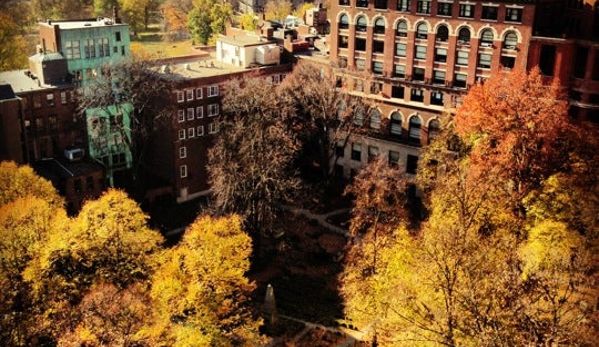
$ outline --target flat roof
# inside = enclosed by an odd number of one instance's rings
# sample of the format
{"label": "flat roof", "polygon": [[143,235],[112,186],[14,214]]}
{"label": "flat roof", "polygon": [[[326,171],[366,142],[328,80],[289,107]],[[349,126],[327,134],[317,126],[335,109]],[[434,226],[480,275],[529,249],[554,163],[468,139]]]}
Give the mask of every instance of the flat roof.
{"label": "flat roof", "polygon": [[0,84],[7,84],[11,85],[13,90],[15,94],[32,91],[48,89],[54,89],[58,87],[56,86],[43,84],[39,78],[34,79],[25,74],[30,70],[23,69],[21,70],[14,70],[10,71],[0,72]]}
{"label": "flat roof", "polygon": [[214,52],[206,56],[189,56],[170,59],[162,65],[156,67],[157,71],[162,74],[173,78],[192,79],[224,75],[249,70],[245,68],[216,60]]}
{"label": "flat roof", "polygon": [[230,36],[220,35],[217,40],[231,45],[243,47],[248,46],[261,45],[265,45],[271,43],[275,43],[275,41],[266,39],[266,38],[257,35],[245,34],[240,35]]}
{"label": "flat roof", "polygon": [[72,29],[91,28],[95,27],[118,26],[129,26],[124,23],[114,23],[113,18],[107,18],[101,17],[99,18],[91,19],[69,20],[56,20],[58,21],[50,20],[38,23],[52,28],[53,25],[58,25],[60,29],[67,30]]}

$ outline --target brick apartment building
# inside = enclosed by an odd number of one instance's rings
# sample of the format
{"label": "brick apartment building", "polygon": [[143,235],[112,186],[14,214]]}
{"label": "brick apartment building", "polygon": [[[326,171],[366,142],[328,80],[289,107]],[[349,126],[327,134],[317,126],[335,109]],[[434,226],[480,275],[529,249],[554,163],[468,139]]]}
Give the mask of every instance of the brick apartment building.
{"label": "brick apartment building", "polygon": [[[363,165],[370,155],[379,154],[388,156],[390,162],[401,162],[410,174],[416,172],[419,148],[427,144],[439,129],[441,117],[455,109],[470,86],[479,81],[514,68],[529,69],[538,65],[547,78],[558,77],[571,92],[571,113],[579,118],[599,122],[599,7],[597,0],[575,1],[555,0],[495,1],[393,0],[336,0],[331,4],[330,61],[336,65],[340,83],[376,102],[379,111],[366,126],[371,127],[376,136],[356,137],[347,149],[338,149],[343,156],[338,162],[346,175]],[[372,83],[365,86],[361,79],[365,72],[373,75]]]}

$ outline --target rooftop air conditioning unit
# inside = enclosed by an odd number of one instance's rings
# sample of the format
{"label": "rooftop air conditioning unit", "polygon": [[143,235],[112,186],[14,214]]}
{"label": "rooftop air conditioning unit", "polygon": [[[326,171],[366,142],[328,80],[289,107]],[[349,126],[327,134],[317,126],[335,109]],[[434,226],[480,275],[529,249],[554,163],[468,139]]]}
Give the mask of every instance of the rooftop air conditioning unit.
{"label": "rooftop air conditioning unit", "polygon": [[77,161],[82,159],[85,153],[83,149],[81,148],[75,148],[71,149],[68,149],[64,150],[64,157],[70,161]]}

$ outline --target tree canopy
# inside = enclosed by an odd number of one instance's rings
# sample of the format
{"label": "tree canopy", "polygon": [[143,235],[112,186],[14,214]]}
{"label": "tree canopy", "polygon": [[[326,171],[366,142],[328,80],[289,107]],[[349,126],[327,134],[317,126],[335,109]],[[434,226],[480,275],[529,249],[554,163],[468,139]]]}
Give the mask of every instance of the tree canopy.
{"label": "tree canopy", "polygon": [[232,6],[229,3],[216,0],[195,0],[193,9],[189,13],[187,19],[187,26],[194,41],[201,43],[202,45],[206,45],[214,41],[216,35],[225,33],[226,23],[233,14]]}

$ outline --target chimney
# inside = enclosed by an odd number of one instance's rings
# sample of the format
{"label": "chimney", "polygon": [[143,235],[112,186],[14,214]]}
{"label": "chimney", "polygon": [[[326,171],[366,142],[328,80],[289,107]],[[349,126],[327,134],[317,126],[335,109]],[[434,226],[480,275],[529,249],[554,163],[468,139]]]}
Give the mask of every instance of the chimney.
{"label": "chimney", "polygon": [[113,23],[118,24],[122,23],[121,22],[120,19],[118,15],[118,11],[117,6],[113,6],[113,15],[112,17]]}

